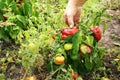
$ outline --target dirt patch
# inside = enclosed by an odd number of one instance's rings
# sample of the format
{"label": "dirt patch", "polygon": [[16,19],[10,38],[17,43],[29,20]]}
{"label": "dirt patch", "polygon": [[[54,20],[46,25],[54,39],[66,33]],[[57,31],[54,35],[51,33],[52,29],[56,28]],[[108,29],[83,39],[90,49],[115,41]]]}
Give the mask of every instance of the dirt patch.
{"label": "dirt patch", "polygon": [[117,36],[119,38],[120,36],[120,20],[113,20],[110,22],[108,22],[108,27],[104,33],[101,41],[99,42],[102,43],[106,48],[111,49],[115,47],[115,45],[113,43],[115,42],[120,43],[120,39],[112,38],[114,37],[112,36]]}
{"label": "dirt patch", "polygon": [[[106,71],[107,78],[108,76],[110,79],[111,80],[120,80],[120,71],[117,70],[117,64],[114,64],[111,62],[115,60],[113,59],[116,59],[118,54],[120,53],[120,46],[118,45],[113,44],[115,43],[120,44],[120,19],[116,19],[115,21],[114,19],[107,23],[108,25],[108,26],[106,30],[102,36],[103,36],[101,41],[99,42],[102,44],[110,51],[106,53],[104,59],[103,58],[104,66],[105,68],[109,70],[110,71]],[[112,51],[116,50],[114,49],[117,48],[117,54],[114,54],[116,53]],[[103,29],[102,25],[101,28],[102,29]]]}

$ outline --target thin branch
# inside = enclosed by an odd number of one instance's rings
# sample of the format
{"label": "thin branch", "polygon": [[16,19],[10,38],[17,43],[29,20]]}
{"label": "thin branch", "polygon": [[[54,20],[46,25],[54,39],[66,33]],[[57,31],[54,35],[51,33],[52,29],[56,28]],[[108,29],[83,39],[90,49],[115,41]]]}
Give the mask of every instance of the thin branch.
{"label": "thin branch", "polygon": [[15,26],[16,24],[8,22],[4,22],[0,21],[0,27],[9,26]]}

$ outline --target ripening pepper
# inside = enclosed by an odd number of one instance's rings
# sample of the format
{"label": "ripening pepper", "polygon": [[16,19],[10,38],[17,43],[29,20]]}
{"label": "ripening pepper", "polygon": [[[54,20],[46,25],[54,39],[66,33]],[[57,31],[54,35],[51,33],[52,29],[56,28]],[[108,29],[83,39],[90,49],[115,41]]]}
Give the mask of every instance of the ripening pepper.
{"label": "ripening pepper", "polygon": [[93,33],[94,38],[98,41],[101,39],[101,32],[99,27],[97,26],[93,27],[91,30]]}
{"label": "ripening pepper", "polygon": [[78,73],[72,72],[71,75],[74,80],[77,80],[78,76],[79,76]]}
{"label": "ripening pepper", "polygon": [[64,63],[65,59],[65,57],[61,55],[57,56],[55,58],[55,64],[58,65],[62,65],[60,64]]}
{"label": "ripening pepper", "polygon": [[84,54],[89,53],[87,54],[91,54],[92,51],[90,46],[83,44],[80,46],[80,52]]}
{"label": "ripening pepper", "polygon": [[8,18],[4,15],[2,15],[4,20],[6,21],[7,19]]}
{"label": "ripening pepper", "polygon": [[72,27],[74,28],[66,28],[62,30],[61,31],[62,35],[62,39],[64,39],[69,36],[73,36],[75,33],[79,31],[80,30],[76,27]]}

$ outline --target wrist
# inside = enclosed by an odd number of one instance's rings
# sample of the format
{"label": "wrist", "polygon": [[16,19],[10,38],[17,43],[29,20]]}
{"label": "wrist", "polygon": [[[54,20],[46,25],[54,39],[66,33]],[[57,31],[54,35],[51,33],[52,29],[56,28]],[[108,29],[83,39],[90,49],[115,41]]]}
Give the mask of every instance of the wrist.
{"label": "wrist", "polygon": [[69,0],[68,5],[78,7],[82,7],[82,5],[87,1],[85,0]]}

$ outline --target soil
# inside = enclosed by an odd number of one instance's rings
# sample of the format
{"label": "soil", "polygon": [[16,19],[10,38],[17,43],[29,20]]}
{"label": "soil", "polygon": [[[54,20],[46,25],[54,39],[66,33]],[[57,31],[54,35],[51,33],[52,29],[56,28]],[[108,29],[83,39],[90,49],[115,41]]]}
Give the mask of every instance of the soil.
{"label": "soil", "polygon": [[[113,42],[117,42],[120,43],[120,39],[118,40],[114,38],[111,37],[114,36],[120,37],[120,33],[119,35],[120,31],[120,20],[113,20],[110,22],[108,22],[108,27],[104,33],[101,41],[99,42],[103,44],[106,48],[111,49],[115,47],[116,47],[113,43]],[[120,47],[119,46],[119,48],[120,48]]]}
{"label": "soil", "polygon": [[113,20],[110,22],[108,22],[108,27],[103,35],[103,37],[101,41],[99,42],[102,44],[108,49],[109,49],[109,52],[106,53],[104,59],[103,58],[104,64],[104,65],[106,68],[111,70],[112,72],[111,74],[110,72],[108,73],[107,74],[110,79],[111,80],[120,80],[120,71],[117,70],[117,68],[116,64],[111,63],[115,58],[116,60],[117,54],[111,53],[112,52],[113,52],[116,47],[118,51],[118,55],[120,52],[120,46],[117,46],[114,44],[115,42],[120,44],[120,33],[119,35],[120,31],[120,19],[117,20]]}

